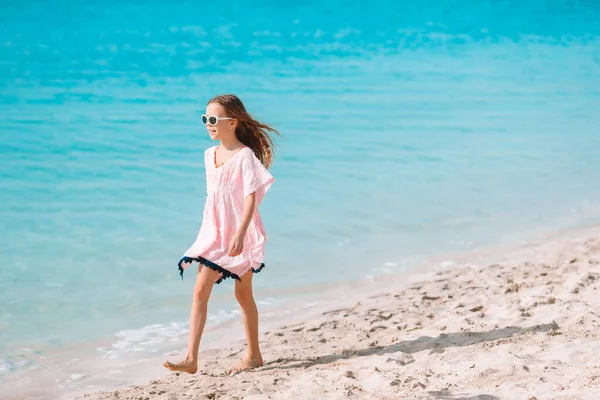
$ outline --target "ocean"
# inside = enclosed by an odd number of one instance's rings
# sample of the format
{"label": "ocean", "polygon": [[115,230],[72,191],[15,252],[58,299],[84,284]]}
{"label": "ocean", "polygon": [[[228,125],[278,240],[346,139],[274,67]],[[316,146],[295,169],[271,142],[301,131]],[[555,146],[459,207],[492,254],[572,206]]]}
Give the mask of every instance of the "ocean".
{"label": "ocean", "polygon": [[[176,262],[194,240],[200,225],[205,192],[203,150],[213,145],[199,119],[208,99],[219,93],[236,92],[256,118],[275,126],[283,135],[272,171],[276,181],[260,208],[269,237],[264,271],[254,277],[262,311],[284,306],[290,298],[339,283],[407,272],[422,259],[520,240],[545,231],[600,222],[600,3],[592,1],[344,1],[274,2],[234,0],[228,2],[158,1],[4,1],[0,9],[0,392],[31,398],[51,398],[61,393],[95,387],[86,380],[92,374],[82,366],[72,369],[73,360],[121,359],[126,354],[167,351],[168,345],[183,346],[195,273],[188,269],[181,282]],[[213,327],[239,317],[228,281],[215,289],[208,324]],[[52,383],[37,381],[51,373]]]}

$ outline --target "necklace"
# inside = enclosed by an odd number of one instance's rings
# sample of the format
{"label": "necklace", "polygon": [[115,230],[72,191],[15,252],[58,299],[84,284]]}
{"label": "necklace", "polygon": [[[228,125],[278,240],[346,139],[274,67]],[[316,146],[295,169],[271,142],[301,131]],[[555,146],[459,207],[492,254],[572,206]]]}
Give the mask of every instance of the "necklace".
{"label": "necklace", "polygon": [[217,151],[219,147],[217,147],[214,152],[214,164],[215,168],[217,168],[221,167],[224,163],[225,162],[217,163]]}
{"label": "necklace", "polygon": [[217,147],[214,152],[214,158],[213,160],[215,168],[219,168],[222,166],[232,158],[244,148],[248,146],[246,146],[244,145],[235,152],[228,160],[224,160],[223,162],[219,163],[217,163],[217,151],[220,146]]}

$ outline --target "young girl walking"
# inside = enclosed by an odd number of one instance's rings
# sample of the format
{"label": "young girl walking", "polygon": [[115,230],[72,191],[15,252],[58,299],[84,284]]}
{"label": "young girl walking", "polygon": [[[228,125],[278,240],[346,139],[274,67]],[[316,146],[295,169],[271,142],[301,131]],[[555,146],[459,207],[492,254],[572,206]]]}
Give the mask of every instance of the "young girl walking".
{"label": "young girl walking", "polygon": [[264,269],[263,258],[266,234],[257,208],[275,179],[267,170],[272,161],[274,144],[270,134],[279,134],[275,129],[256,120],[248,113],[240,99],[232,94],[217,96],[209,101],[202,119],[212,140],[219,140],[220,144],[209,148],[204,153],[207,187],[207,196],[200,230],[194,243],[185,253],[178,265],[182,278],[184,270],[195,261],[199,263],[194,290],[190,321],[190,330],[187,354],[184,360],[177,363],[165,362],[164,366],[170,370],[193,374],[197,372],[198,350],[207,315],[207,304],[214,284],[229,278],[235,279],[235,296],[241,308],[247,343],[247,355],[230,369],[229,374],[262,366],[263,362],[258,343],[258,311],[253,297],[252,282],[253,274]]}

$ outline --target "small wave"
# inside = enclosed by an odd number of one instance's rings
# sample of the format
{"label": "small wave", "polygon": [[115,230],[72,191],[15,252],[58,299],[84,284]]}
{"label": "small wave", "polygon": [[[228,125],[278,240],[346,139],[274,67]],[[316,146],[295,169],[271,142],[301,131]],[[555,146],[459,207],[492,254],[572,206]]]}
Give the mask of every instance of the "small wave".
{"label": "small wave", "polygon": [[0,377],[7,374],[12,370],[15,368],[13,364],[8,361],[10,360],[0,359]]}
{"label": "small wave", "polygon": [[36,357],[36,353],[30,349],[25,348],[23,349],[14,350],[13,354],[9,354],[8,357],[0,359],[0,378],[2,378],[10,373],[20,369],[28,367],[33,368],[35,362],[33,358]]}
{"label": "small wave", "polygon": [[[161,344],[177,341],[189,334],[189,323],[175,322],[168,324],[154,324],[135,329],[120,330],[114,334],[118,339],[109,347],[103,347],[96,349],[104,354],[103,358],[116,358],[127,353],[134,352],[157,352]],[[214,327],[235,318],[239,318],[240,312],[237,308],[229,310],[221,310],[208,316],[206,327]],[[281,303],[281,300],[268,298],[257,301],[258,306],[267,308]]]}
{"label": "small wave", "polygon": [[119,339],[109,348],[97,348],[100,352],[104,353],[104,357],[110,358],[114,358],[126,353],[134,351],[152,351],[154,347],[165,342],[178,339],[185,335],[189,332],[189,328],[188,324],[178,323],[174,322],[169,324],[155,324],[146,326],[139,329],[120,330],[114,335]]}

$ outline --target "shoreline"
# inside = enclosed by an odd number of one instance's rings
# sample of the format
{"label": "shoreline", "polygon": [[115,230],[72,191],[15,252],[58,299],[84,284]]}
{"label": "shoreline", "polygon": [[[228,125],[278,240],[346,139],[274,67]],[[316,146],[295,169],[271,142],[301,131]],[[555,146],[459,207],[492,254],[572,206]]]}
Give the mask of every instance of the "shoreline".
{"label": "shoreline", "polygon": [[600,348],[600,317],[592,313],[600,303],[594,298],[600,276],[600,227],[596,225],[569,230],[554,231],[527,241],[429,260],[427,269],[422,266],[393,278],[383,276],[342,298],[333,298],[348,289],[356,289],[355,282],[349,282],[328,293],[331,301],[316,305],[301,314],[263,323],[261,338],[266,365],[254,371],[225,378],[219,374],[236,361],[245,346],[242,339],[232,342],[229,348],[201,350],[200,372],[192,377],[167,374],[143,384],[115,391],[88,393],[77,399],[109,399],[117,393],[120,399],[152,398],[157,395],[193,398],[251,399],[302,398],[392,398],[409,394],[418,398],[451,398],[456,395],[486,395],[490,398],[527,398],[532,395],[559,399],[600,397],[600,368],[594,365],[593,356]]}
{"label": "shoreline", "polygon": [[[408,293],[409,287],[417,282],[429,282],[436,279],[439,274],[447,274],[472,268],[486,269],[483,264],[521,261],[528,264],[543,248],[554,247],[561,241],[586,237],[600,237],[600,225],[590,225],[572,229],[555,230],[515,243],[503,244],[432,258],[418,264],[412,269],[403,273],[383,274],[374,277],[340,283],[334,286],[321,284],[312,286],[310,291],[287,300],[281,305],[260,312],[265,316],[261,320],[261,340],[266,350],[272,347],[272,341],[281,334],[285,336],[292,326],[300,327],[308,321],[321,321],[321,325],[326,322],[327,315],[332,315],[336,309],[349,309],[358,304],[370,304],[375,299],[389,297],[390,293]],[[111,390],[105,393],[128,393],[136,387],[141,390],[151,382],[173,381],[173,376],[161,367],[158,361],[167,358],[177,358],[176,352],[170,352],[169,356],[161,355],[145,360],[136,366],[141,372],[122,379],[120,384],[106,380],[103,387],[90,387],[42,397],[67,399],[78,398],[110,398],[95,390]],[[216,365],[214,359],[226,352],[229,358],[241,352],[244,346],[242,323],[236,318],[221,323],[206,330],[205,348],[201,348],[200,358],[206,360],[206,366]],[[287,342],[279,344],[285,352],[287,346],[296,346],[301,339],[296,338],[294,343]],[[225,380],[211,373],[210,368],[207,372],[212,379]],[[267,364],[273,365],[273,356],[265,356]],[[13,399],[36,398],[35,396],[17,396]],[[414,326],[409,332],[422,330],[425,326],[421,328]],[[306,303],[306,296],[310,296],[311,301]],[[222,393],[223,398],[234,398]],[[289,309],[300,312],[294,315]],[[229,337],[222,336],[229,331]],[[200,379],[200,372],[194,377]],[[395,331],[393,337],[399,338]],[[546,320],[546,328],[550,326]],[[263,371],[264,367],[255,372]]]}

